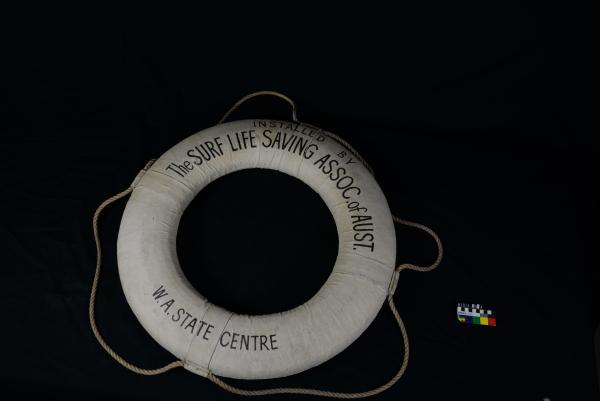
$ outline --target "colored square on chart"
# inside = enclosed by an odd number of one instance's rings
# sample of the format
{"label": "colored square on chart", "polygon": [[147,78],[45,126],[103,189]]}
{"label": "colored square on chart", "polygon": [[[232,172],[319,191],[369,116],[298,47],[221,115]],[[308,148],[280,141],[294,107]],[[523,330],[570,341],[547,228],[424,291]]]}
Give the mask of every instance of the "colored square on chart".
{"label": "colored square on chart", "polygon": [[488,309],[484,306],[479,304],[474,304],[458,303],[457,308],[457,319],[460,323],[473,325],[492,326],[496,326],[496,315],[494,309]]}

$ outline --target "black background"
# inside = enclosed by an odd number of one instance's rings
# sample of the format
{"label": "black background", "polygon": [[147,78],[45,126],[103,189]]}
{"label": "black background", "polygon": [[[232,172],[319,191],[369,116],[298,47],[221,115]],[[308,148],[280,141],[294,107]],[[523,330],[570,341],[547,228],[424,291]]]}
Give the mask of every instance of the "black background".
{"label": "black background", "polygon": [[[406,376],[380,399],[506,400],[581,400],[598,398],[593,336],[598,320],[598,152],[583,124],[589,69],[583,12],[510,8],[472,9],[345,7],[332,10],[303,8],[300,4],[279,9],[228,5],[218,9],[186,5],[49,4],[6,14],[15,26],[5,37],[5,116],[2,128],[2,250],[1,383],[4,388],[54,398],[178,400],[235,398],[200,377],[180,369],[157,377],[139,377],[113,362],[96,343],[87,321],[87,305],[95,258],[90,219],[96,206],[107,197],[126,188],[142,166],[184,138],[215,123],[233,102],[249,92],[264,89],[280,90],[297,101],[300,119],[343,136],[371,163],[392,210],[400,217],[421,221],[438,231],[447,251],[441,267],[432,273],[403,272],[396,297],[411,338],[411,358]],[[183,216],[177,246],[184,271],[194,286],[216,303],[242,313],[265,313],[284,310],[309,299],[326,279],[335,259],[337,239],[333,220],[319,197],[299,181],[272,171],[244,171],[219,179],[198,196]],[[380,384],[393,374],[402,360],[399,333],[386,306],[371,326],[353,345],[327,363],[291,378],[253,382],[231,381],[247,388],[293,385],[345,391],[365,390]],[[98,304],[98,321],[104,335],[123,356],[144,367],[158,367],[173,358],[148,336],[128,308],[118,280],[115,252],[117,231],[125,200],[106,211],[101,222],[105,259]],[[398,262],[430,263],[436,253],[432,240],[418,231],[398,226]],[[479,303],[497,311],[498,327],[465,326],[456,322],[456,302]],[[290,119],[287,105],[275,99],[256,99],[237,110],[232,119],[260,117]]]}

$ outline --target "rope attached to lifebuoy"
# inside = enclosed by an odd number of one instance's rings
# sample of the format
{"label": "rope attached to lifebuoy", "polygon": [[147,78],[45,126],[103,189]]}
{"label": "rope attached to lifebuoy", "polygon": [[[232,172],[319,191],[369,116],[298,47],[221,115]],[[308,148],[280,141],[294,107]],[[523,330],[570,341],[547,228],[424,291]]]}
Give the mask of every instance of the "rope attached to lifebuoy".
{"label": "rope attached to lifebuoy", "polygon": [[145,375],[157,375],[178,367],[185,365],[182,361],[175,361],[160,368],[152,369],[147,369],[141,368],[127,361],[111,348],[101,335],[96,323],[95,316],[95,304],[101,270],[102,253],[98,226],[98,222],[100,215],[105,208],[116,201],[129,195],[142,174],[153,164],[151,160],[127,189],[107,199],[99,205],[94,214],[92,223],[96,249],[96,267],[91,290],[89,306],[89,318],[92,331],[98,342],[111,357],[124,367],[138,374]]}
{"label": "rope attached to lifebuoy", "polygon": [[[390,388],[402,377],[406,370],[410,352],[409,341],[405,326],[394,302],[393,297],[398,281],[399,274],[403,270],[414,270],[420,272],[428,272],[439,266],[443,256],[443,249],[441,241],[433,230],[422,224],[401,219],[393,215],[394,222],[422,230],[431,235],[437,244],[438,256],[430,266],[420,266],[408,263],[404,263],[397,266],[388,292],[387,301],[401,332],[404,350],[402,362],[396,374],[384,384],[374,389],[362,392],[341,392],[320,390],[308,388],[272,388],[257,390],[249,390],[240,388],[227,383],[219,377],[208,371],[207,378],[221,388],[237,395],[252,396],[279,394],[298,394],[347,399],[363,398],[378,394]],[[103,201],[95,212],[93,218],[92,223],[97,255],[95,272],[92,284],[89,306],[89,318],[92,331],[98,342],[107,353],[120,364],[131,371],[143,375],[157,375],[185,365],[185,361],[177,360],[157,369],[148,369],[139,367],[127,361],[109,346],[102,336],[97,326],[95,315],[95,306],[101,270],[102,253],[98,225],[100,215],[105,208],[118,200],[130,195],[140,179],[153,163],[151,160],[138,175],[127,189]],[[296,107],[293,101],[286,96],[276,92],[268,91],[261,91],[246,96],[238,101],[223,117],[220,122],[224,121],[240,104],[253,97],[261,95],[273,95],[284,99],[292,105],[293,119],[297,123]],[[343,139],[332,133],[325,133],[345,146],[372,172],[371,168],[355,149]]]}
{"label": "rope attached to lifebuoy", "polygon": [[[401,365],[396,374],[386,383],[372,390],[361,392],[340,392],[328,391],[306,388],[274,388],[259,390],[246,390],[231,385],[209,372],[207,378],[225,390],[239,395],[252,396],[279,394],[299,394],[330,397],[347,399],[368,397],[382,392],[394,385],[403,375],[407,367],[410,350],[408,336],[404,324],[393,300],[395,285],[387,296],[388,304],[400,329],[403,340],[404,353]],[[184,361],[178,360],[156,369],[147,369],[139,367],[127,361],[109,346],[100,333],[95,320],[95,304],[101,270],[101,261],[102,256],[98,225],[99,216],[106,207],[120,199],[129,195],[133,189],[133,185],[125,190],[105,200],[97,209],[93,218],[93,229],[97,253],[96,262],[96,268],[91,291],[89,307],[89,317],[92,330],[98,342],[111,357],[124,367],[138,374],[145,375],[159,375],[175,368],[184,366]],[[433,237],[437,245],[438,255],[435,261],[430,266],[419,266],[407,263],[399,265],[396,269],[396,283],[398,279],[397,275],[403,270],[413,270],[421,272],[427,272],[433,270],[440,264],[443,254],[442,244],[436,233],[431,229],[421,224],[394,217],[395,222],[423,230]]]}

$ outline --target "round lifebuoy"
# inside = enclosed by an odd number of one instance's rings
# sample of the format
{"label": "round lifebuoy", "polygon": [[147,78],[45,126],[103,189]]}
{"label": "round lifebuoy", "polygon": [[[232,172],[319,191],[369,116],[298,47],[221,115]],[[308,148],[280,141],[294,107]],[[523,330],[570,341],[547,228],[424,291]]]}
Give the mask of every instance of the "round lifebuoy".
{"label": "round lifebuoy", "polygon": [[[158,343],[184,362],[187,369],[204,376],[209,372],[230,378],[257,379],[281,377],[300,372],[326,361],[350,345],[370,324],[382,306],[394,282],[396,242],[392,217],[385,197],[371,173],[346,147],[324,131],[305,124],[270,120],[242,120],[218,125],[202,131],[184,140],[162,155],[136,182],[122,219],[118,240],[118,260],[121,282],[128,302],[140,322]],[[250,168],[274,169],[298,178],[318,192],[334,216],[339,237],[339,251],[331,275],[315,296],[304,304],[285,312],[258,316],[239,315],[212,304],[193,288],[182,272],[176,252],[176,237],[179,221],[185,209],[199,191],[212,181],[231,172]]]}

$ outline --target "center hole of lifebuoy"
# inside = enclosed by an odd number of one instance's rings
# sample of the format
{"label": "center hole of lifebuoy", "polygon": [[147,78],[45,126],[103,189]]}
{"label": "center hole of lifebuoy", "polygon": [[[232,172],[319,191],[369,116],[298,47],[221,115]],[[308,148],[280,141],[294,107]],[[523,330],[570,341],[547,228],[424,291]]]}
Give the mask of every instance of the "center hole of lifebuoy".
{"label": "center hole of lifebuoy", "polygon": [[329,210],[318,194],[300,180],[274,170],[252,169],[231,173],[212,182],[195,197],[182,216],[178,231],[177,250],[181,266],[185,275],[192,285],[211,302],[238,314],[268,314],[289,310],[307,301],[316,294],[331,273],[338,252],[338,239],[335,223]]}

